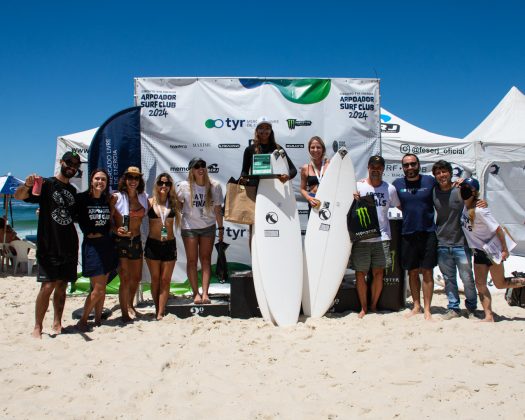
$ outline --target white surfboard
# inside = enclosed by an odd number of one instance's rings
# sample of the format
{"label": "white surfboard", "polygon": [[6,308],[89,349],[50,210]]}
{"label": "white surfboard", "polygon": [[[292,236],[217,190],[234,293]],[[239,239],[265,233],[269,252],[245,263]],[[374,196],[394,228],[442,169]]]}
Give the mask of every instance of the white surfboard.
{"label": "white surfboard", "polygon": [[259,309],[264,320],[268,322],[275,323],[275,322],[270,313],[264,292],[261,276],[259,269],[259,264],[258,260],[257,247],[255,239],[256,234],[254,229],[251,242],[252,273],[254,283],[254,287]]}
{"label": "white surfboard", "polygon": [[356,191],[356,184],[354,168],[351,158],[347,150],[343,146],[332,158],[317,190],[316,197],[321,203],[319,208],[311,210],[306,232],[304,246],[304,273],[303,296],[302,304],[305,315],[317,318],[323,316],[331,306],[339,288],[344,275],[350,254],[351,244],[347,226],[347,215],[353,201],[353,195]]}
{"label": "white surfboard", "polygon": [[[278,326],[295,325],[299,317],[302,289],[303,265],[300,226],[294,193],[290,182],[282,183],[277,179],[260,179],[256,200],[254,234],[253,243],[255,247],[257,259],[253,258],[252,248],[252,262],[254,277],[259,277],[262,288],[261,292],[266,300],[270,315]],[[276,150],[272,155],[272,167],[275,173],[287,173],[288,169],[285,161]]]}

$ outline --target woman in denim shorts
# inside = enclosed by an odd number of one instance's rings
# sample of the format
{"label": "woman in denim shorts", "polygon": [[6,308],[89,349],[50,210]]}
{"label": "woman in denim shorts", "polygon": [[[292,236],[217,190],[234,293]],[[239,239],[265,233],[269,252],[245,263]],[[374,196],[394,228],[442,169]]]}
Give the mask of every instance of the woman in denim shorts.
{"label": "woman in denim shorts", "polygon": [[[224,229],[221,207],[223,200],[222,188],[219,183],[209,178],[206,163],[202,158],[193,158],[188,165],[189,172],[187,181],[183,181],[177,185],[177,195],[183,204],[182,213],[181,232],[187,259],[187,274],[193,293],[194,304],[211,304],[208,294],[211,275],[211,260],[216,228],[219,232],[219,241],[223,240]],[[197,266],[197,261],[200,261],[202,272],[202,294],[199,293]]]}

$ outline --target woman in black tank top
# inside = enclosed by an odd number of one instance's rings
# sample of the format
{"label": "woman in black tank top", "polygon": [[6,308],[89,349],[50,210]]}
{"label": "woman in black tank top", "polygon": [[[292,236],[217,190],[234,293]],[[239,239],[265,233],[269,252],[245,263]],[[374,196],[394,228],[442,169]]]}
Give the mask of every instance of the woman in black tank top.
{"label": "woman in black tank top", "polygon": [[329,160],[326,157],[326,147],[323,140],[317,136],[313,136],[308,143],[308,149],[310,156],[310,162],[304,165],[301,169],[301,193],[309,205],[309,212],[311,207],[315,207],[320,204],[315,198],[315,194],[325,172],[329,164]]}
{"label": "woman in black tank top", "polygon": [[156,178],[149,203],[150,207],[148,211],[149,225],[149,234],[146,243],[144,252],[151,279],[151,292],[155,307],[157,320],[161,320],[164,315],[165,309],[169,295],[171,279],[177,259],[176,243],[174,233],[174,225],[180,224],[180,213],[178,209],[178,202],[172,177],[167,173],[162,173]]}

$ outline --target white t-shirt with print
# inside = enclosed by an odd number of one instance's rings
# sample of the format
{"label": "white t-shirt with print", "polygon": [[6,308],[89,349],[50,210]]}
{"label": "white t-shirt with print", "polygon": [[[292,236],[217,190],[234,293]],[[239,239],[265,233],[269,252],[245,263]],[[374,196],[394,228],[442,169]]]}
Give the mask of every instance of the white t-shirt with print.
{"label": "white t-shirt with print", "polygon": [[390,240],[391,238],[390,226],[388,216],[388,211],[390,207],[396,207],[400,205],[400,202],[396,190],[394,186],[384,181],[378,187],[374,187],[365,180],[357,182],[357,190],[361,196],[373,195],[375,200],[379,224],[381,233],[381,237],[364,240],[362,242],[376,242]]}
{"label": "white t-shirt with print", "polygon": [[473,248],[483,250],[483,245],[489,242],[494,236],[499,225],[499,224],[494,218],[488,208],[475,208],[475,216],[473,224],[469,218],[468,209],[464,207],[461,217],[461,225],[470,248]]}
{"label": "white t-shirt with print", "polygon": [[216,218],[214,210],[214,206],[221,206],[223,202],[223,196],[220,184],[213,182],[211,188],[212,202],[210,207],[206,210],[206,188],[193,183],[193,197],[190,197],[190,186],[188,181],[182,181],[177,186],[177,194],[183,202],[181,229],[201,229],[206,228],[216,223]]}

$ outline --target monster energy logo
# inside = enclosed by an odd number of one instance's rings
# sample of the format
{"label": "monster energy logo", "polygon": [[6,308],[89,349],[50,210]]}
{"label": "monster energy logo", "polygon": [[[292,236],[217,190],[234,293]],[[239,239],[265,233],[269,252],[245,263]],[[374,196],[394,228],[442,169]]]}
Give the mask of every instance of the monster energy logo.
{"label": "monster energy logo", "polygon": [[359,220],[359,223],[361,227],[366,228],[371,224],[371,221],[370,216],[368,212],[368,208],[366,207],[359,207],[356,212],[358,216]]}
{"label": "monster energy logo", "polygon": [[288,128],[293,131],[296,127],[301,126],[310,126],[312,123],[312,121],[306,120],[301,121],[296,119],[287,119]]}

